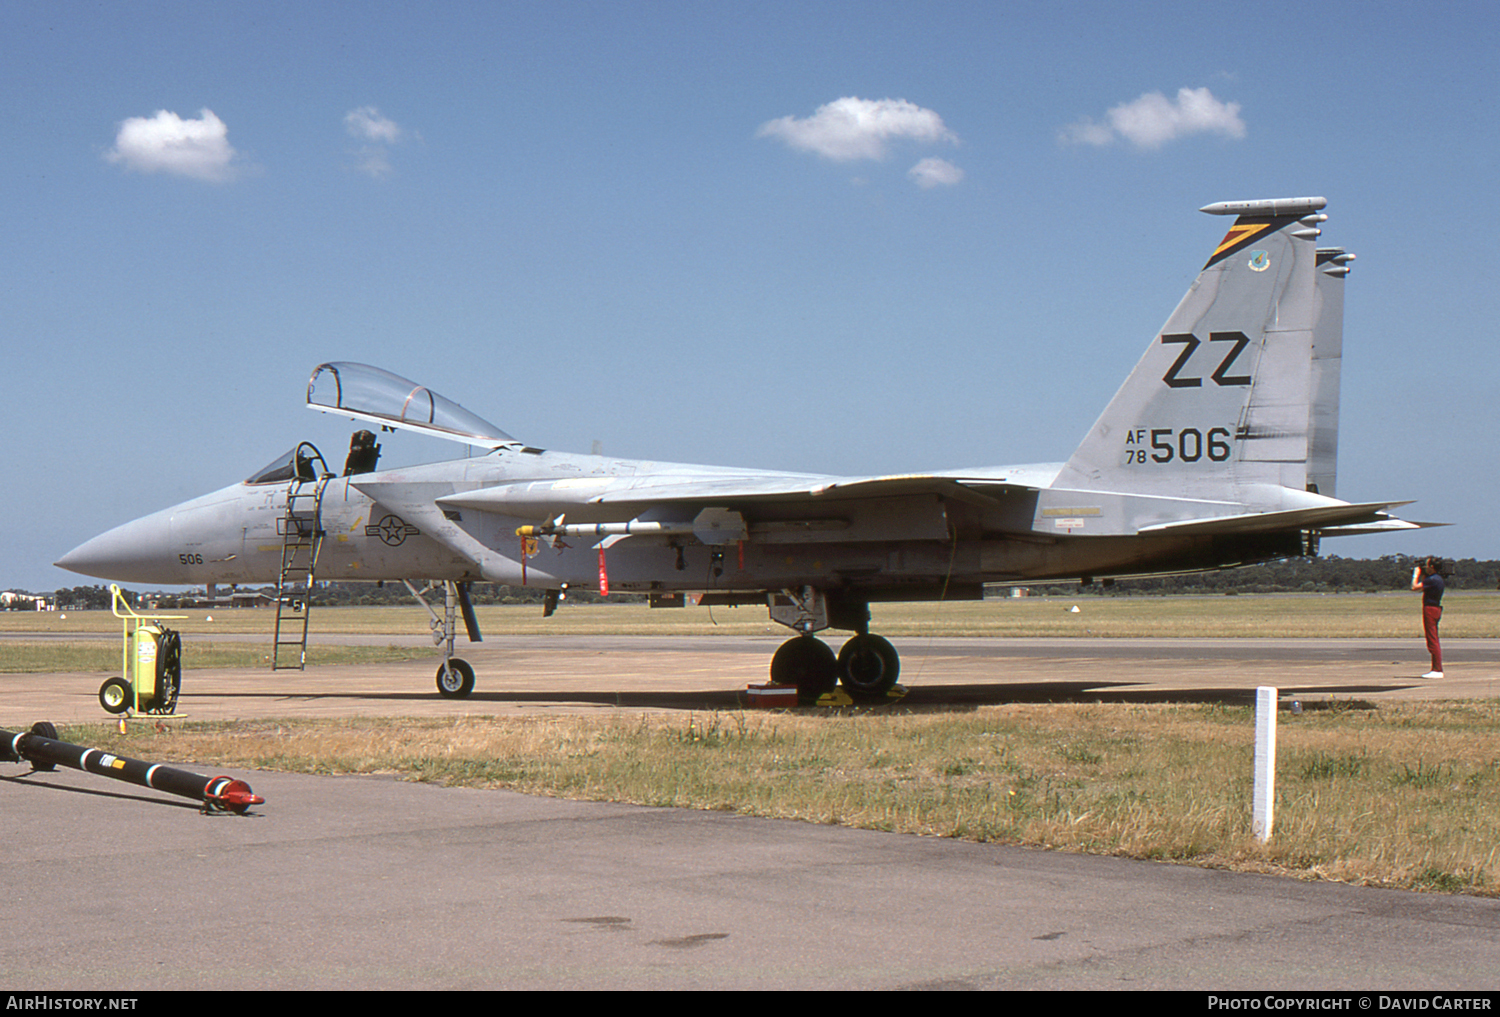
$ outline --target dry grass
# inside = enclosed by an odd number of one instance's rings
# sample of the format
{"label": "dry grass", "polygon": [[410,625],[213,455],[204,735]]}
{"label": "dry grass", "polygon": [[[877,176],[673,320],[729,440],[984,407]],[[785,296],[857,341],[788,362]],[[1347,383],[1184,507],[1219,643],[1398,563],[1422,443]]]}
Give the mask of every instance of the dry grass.
{"label": "dry grass", "polygon": [[97,727],[71,734],[129,756],[320,773],[393,772],[413,779],[587,799],[718,810],[859,827],[1333,879],[1370,885],[1500,895],[1500,703],[1407,703],[1374,710],[1334,709],[1281,717],[1276,836],[1264,846],[1249,833],[1253,715],[1248,708],[1190,705],[1010,705],[970,712],[716,713],[675,716],[635,715],[182,724],[174,733],[102,734]]}

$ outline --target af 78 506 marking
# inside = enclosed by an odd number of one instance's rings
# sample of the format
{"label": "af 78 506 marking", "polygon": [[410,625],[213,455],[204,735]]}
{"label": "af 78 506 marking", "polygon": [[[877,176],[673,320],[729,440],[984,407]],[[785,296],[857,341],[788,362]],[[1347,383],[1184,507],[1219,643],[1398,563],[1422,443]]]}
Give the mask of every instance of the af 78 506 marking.
{"label": "af 78 506 marking", "polygon": [[1136,429],[1127,433],[1125,444],[1126,465],[1142,465],[1149,462],[1168,463],[1175,459],[1190,463],[1206,460],[1215,463],[1225,462],[1231,457],[1233,449],[1230,443],[1231,431],[1225,427],[1215,427],[1204,430],[1192,427],[1178,429],[1168,428]]}

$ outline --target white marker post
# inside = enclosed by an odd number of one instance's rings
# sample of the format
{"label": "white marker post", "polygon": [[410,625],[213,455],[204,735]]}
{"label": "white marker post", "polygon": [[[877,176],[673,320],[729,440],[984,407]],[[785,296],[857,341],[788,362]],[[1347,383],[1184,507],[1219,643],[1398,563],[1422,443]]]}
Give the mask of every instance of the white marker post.
{"label": "white marker post", "polygon": [[1268,842],[1272,833],[1275,776],[1277,688],[1261,686],[1256,690],[1256,736],[1255,741],[1252,831],[1262,843]]}

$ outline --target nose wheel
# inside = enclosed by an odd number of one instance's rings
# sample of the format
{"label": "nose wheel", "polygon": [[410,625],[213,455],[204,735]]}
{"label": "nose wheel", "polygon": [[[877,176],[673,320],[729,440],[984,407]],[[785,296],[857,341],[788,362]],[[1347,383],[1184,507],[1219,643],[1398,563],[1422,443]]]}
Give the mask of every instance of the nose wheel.
{"label": "nose wheel", "polygon": [[459,699],[468,697],[474,688],[475,676],[472,667],[464,660],[457,658],[450,658],[439,665],[436,675],[437,690],[444,698]]}

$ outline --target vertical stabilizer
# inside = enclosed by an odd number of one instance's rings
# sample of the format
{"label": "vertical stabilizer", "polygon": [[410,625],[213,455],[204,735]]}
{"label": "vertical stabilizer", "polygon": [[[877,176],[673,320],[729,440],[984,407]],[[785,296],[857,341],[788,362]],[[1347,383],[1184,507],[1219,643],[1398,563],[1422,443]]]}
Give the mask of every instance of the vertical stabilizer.
{"label": "vertical stabilizer", "polygon": [[1312,372],[1312,402],[1309,429],[1309,451],[1307,469],[1307,489],[1328,497],[1336,497],[1336,487],[1344,280],[1349,272],[1349,264],[1355,256],[1337,248],[1319,248],[1316,261],[1316,290],[1318,314],[1313,333]]}
{"label": "vertical stabilizer", "polygon": [[[1341,281],[1332,278],[1327,289],[1319,285],[1317,241],[1325,199],[1318,197],[1217,203],[1201,211],[1237,217],[1187,293],[1052,485],[1059,488],[1240,501],[1243,489],[1263,485],[1305,490],[1311,462],[1331,475],[1336,438],[1337,393],[1342,304]],[[1314,371],[1314,347],[1320,342],[1333,354]],[[1332,410],[1323,412],[1331,385]],[[1312,451],[1313,441],[1329,447]]]}

